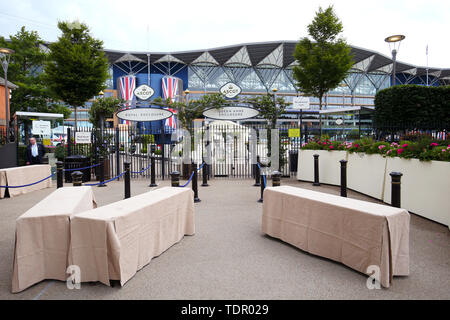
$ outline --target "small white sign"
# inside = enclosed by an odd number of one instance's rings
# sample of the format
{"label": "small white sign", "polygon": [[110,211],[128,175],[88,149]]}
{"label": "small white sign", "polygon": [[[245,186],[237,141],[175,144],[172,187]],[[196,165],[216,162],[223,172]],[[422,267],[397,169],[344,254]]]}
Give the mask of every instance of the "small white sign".
{"label": "small white sign", "polygon": [[203,116],[210,118],[218,120],[240,120],[247,119],[255,117],[259,114],[258,110],[249,107],[241,106],[229,106],[231,107],[215,108],[208,109],[203,112]]}
{"label": "small white sign", "polygon": [[116,116],[121,119],[124,120],[141,122],[156,121],[163,120],[169,118],[174,114],[172,112],[166,109],[152,108],[133,108],[131,109],[125,109],[117,112]]}
{"label": "small white sign", "polygon": [[301,110],[310,109],[310,101],[309,97],[304,97],[300,96],[298,97],[294,97],[293,99],[293,103],[290,107],[289,109],[294,110]]}
{"label": "small white sign", "polygon": [[35,135],[47,135],[45,136],[51,135],[51,122],[49,121],[34,120],[33,122],[32,120],[32,134]]}
{"label": "small white sign", "polygon": [[336,122],[337,125],[342,125],[343,123],[343,119],[337,119]]}
{"label": "small white sign", "polygon": [[76,132],[75,135],[75,143],[78,144],[91,144],[91,133],[89,132]]}
{"label": "small white sign", "polygon": [[137,98],[141,100],[147,100],[154,95],[154,89],[147,85],[143,84],[144,85],[141,85],[135,89],[134,93]]}
{"label": "small white sign", "polygon": [[234,98],[239,95],[242,91],[242,89],[237,85],[231,82],[227,83],[220,88],[220,92],[227,98],[230,99]]}

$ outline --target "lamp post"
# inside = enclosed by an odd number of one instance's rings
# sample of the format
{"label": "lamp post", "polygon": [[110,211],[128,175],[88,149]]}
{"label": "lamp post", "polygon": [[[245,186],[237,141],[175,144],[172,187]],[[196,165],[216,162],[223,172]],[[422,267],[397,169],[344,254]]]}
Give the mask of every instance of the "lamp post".
{"label": "lamp post", "polygon": [[8,88],[7,71],[10,60],[11,55],[14,53],[14,50],[7,48],[0,48],[0,58],[4,73],[4,77],[5,99],[6,131],[6,141],[9,142],[9,130],[10,130],[9,126],[10,114],[8,100],[9,91]]}
{"label": "lamp post", "polygon": [[[395,86],[396,63],[396,57],[400,46],[400,42],[405,39],[405,35],[394,35],[386,38],[385,40],[389,45],[389,46],[392,51],[393,66],[392,75],[392,86]],[[392,43],[392,48],[391,46]]]}
{"label": "lamp post", "polygon": [[[274,105],[276,109],[276,94],[278,90],[277,88],[273,88],[272,91],[273,93]],[[273,124],[276,125],[276,124],[277,123]]]}

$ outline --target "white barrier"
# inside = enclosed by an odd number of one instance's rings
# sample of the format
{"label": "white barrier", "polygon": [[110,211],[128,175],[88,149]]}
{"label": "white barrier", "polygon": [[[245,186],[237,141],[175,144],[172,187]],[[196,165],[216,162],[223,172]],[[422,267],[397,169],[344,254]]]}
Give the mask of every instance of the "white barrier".
{"label": "white barrier", "polygon": [[314,181],[314,154],[319,154],[319,164],[320,182],[333,185],[340,185],[340,160],[344,159],[348,160],[347,169],[347,184],[349,189],[368,195],[387,203],[391,203],[391,178],[389,173],[396,171],[403,173],[401,184],[401,207],[416,214],[450,227],[450,204],[448,195],[450,188],[450,163],[439,161],[420,161],[416,159],[409,159],[384,157],[376,154],[370,155],[359,153],[348,153],[344,151],[300,150],[299,157],[297,179],[304,181]]}

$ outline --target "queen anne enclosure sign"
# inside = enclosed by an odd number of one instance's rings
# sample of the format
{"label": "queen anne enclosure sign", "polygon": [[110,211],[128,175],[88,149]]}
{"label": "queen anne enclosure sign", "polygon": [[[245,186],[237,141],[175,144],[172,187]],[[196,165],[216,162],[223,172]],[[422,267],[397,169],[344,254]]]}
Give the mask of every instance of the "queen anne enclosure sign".
{"label": "queen anne enclosure sign", "polygon": [[203,114],[204,116],[212,119],[221,120],[232,120],[230,121],[247,119],[255,117],[259,114],[258,110],[252,108],[246,104],[234,104],[236,105],[221,107],[223,108],[211,108],[204,111]]}
{"label": "queen anne enclosure sign", "polygon": [[230,99],[234,98],[239,95],[242,91],[242,89],[238,86],[235,84],[231,82],[230,82],[228,83],[227,83],[220,88],[220,92],[227,98]]}
{"label": "queen anne enclosure sign", "polygon": [[144,85],[141,85],[135,89],[134,93],[137,98],[141,100],[147,100],[154,95],[154,89],[147,85],[143,84]]}

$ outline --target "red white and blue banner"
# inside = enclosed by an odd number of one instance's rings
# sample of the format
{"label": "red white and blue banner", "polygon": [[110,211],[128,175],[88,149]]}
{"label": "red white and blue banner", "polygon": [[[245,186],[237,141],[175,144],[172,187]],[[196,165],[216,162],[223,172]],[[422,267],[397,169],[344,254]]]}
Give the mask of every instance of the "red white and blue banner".
{"label": "red white and blue banner", "polygon": [[[131,75],[127,75],[129,76],[123,76],[119,78],[118,79],[118,87],[120,94],[121,98],[125,101],[125,109],[129,109],[130,108],[135,97],[134,96],[134,91],[136,87],[136,77]],[[125,120],[121,120],[122,124],[130,124],[130,121]]]}
{"label": "red white and blue banner", "polygon": [[[182,89],[182,80],[176,77],[166,76],[162,78],[162,91],[163,99],[166,100],[170,98],[170,102],[175,102],[180,93]],[[175,130],[177,126],[176,125],[176,117],[175,119],[176,110],[169,108],[167,109],[175,114],[171,118],[166,119],[164,124],[165,128],[171,130]]]}

